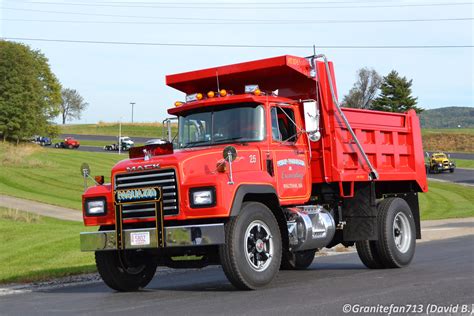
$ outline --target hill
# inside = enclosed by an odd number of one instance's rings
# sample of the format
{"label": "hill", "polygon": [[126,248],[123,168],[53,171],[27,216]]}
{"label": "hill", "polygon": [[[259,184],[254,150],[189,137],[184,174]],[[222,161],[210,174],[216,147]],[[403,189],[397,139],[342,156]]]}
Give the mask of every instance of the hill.
{"label": "hill", "polygon": [[422,128],[458,128],[459,126],[462,128],[474,128],[474,107],[454,107],[446,107],[434,109],[424,110],[420,115],[420,120]]}

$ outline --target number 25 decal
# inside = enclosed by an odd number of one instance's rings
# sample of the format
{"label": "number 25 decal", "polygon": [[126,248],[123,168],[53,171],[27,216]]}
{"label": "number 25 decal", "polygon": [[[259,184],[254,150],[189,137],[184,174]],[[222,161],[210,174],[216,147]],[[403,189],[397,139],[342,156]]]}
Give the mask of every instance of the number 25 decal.
{"label": "number 25 decal", "polygon": [[251,164],[255,164],[257,161],[256,155],[249,155],[249,160]]}

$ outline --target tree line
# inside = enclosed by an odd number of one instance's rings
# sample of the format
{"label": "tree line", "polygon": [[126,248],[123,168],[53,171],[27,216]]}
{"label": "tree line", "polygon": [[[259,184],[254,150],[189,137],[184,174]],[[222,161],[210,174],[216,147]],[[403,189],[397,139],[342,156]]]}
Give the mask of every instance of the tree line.
{"label": "tree line", "polygon": [[51,70],[46,57],[38,50],[33,50],[28,46],[23,44],[0,40],[0,136],[3,141],[9,140],[18,142],[23,139],[27,139],[36,134],[41,135],[56,136],[59,131],[58,127],[51,122],[60,115],[63,124],[67,121],[75,118],[79,119],[82,113],[88,105],[76,90],[62,87],[58,79]]}

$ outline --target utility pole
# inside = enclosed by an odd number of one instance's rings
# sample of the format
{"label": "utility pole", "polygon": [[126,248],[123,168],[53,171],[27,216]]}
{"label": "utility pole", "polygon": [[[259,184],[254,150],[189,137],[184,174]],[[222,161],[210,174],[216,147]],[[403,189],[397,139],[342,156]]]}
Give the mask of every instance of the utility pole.
{"label": "utility pole", "polygon": [[121,123],[122,117],[120,117],[119,124],[119,136],[118,143],[119,149],[118,147],[119,155],[121,154],[121,146],[122,148],[121,143]]}
{"label": "utility pole", "polygon": [[134,118],[134,105],[137,103],[133,102],[130,102],[130,103],[132,107],[132,112],[131,121],[133,124]]}

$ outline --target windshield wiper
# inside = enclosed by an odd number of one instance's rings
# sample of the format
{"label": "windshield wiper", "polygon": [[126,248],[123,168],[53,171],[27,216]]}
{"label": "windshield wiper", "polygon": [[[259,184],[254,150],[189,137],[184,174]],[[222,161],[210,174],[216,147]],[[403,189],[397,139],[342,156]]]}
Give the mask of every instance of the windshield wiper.
{"label": "windshield wiper", "polygon": [[220,139],[213,142],[213,144],[223,143],[230,142],[238,140],[246,139],[244,140],[248,141],[248,138],[243,137],[239,136],[241,137],[235,137],[223,139]]}
{"label": "windshield wiper", "polygon": [[187,143],[187,144],[181,147],[182,148],[186,148],[193,147],[195,145],[207,143],[210,144],[208,140],[202,140],[204,141],[199,141]]}

